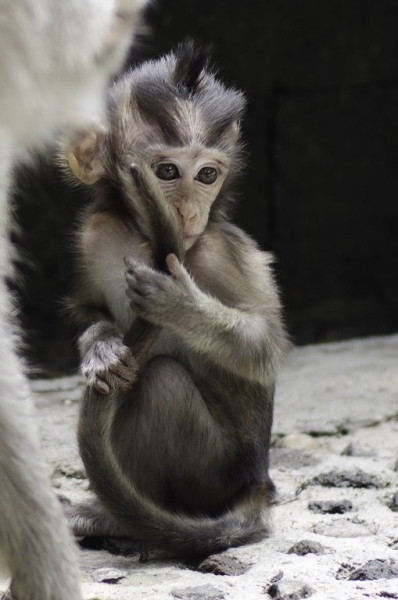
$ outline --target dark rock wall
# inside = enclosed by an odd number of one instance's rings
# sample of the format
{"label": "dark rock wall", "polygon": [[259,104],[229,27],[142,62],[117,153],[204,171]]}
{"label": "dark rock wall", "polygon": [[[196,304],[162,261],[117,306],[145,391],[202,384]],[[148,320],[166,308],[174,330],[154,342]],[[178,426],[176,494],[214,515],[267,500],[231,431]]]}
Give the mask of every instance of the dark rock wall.
{"label": "dark rock wall", "polygon": [[[248,0],[242,3],[229,0],[159,0],[147,13],[152,33],[142,41],[135,57],[153,57],[167,51],[188,35],[210,49],[224,81],[245,90],[249,101],[245,129],[248,153],[248,166],[235,219],[266,248],[275,252],[288,325],[295,342],[303,343],[398,331],[398,281],[395,264],[398,253],[398,115],[398,13],[396,0],[332,0],[325,2],[302,0]],[[23,243],[28,254],[38,254],[41,272],[29,277],[23,293],[23,313],[26,326],[39,332],[32,350],[35,360],[59,369],[71,364],[70,343],[55,311],[56,297],[68,287],[68,251],[55,249],[53,236],[63,244],[69,229],[61,220],[69,221],[84,200],[55,187],[56,176],[46,168],[30,182],[20,184],[19,212],[22,228],[30,228],[29,239]],[[41,214],[33,203],[39,195]]]}

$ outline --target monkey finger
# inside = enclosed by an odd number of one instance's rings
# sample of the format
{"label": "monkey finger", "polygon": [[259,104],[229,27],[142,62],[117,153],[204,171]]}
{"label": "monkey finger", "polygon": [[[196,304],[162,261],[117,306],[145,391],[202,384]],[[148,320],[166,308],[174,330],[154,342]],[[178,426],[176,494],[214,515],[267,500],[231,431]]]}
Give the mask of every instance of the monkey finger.
{"label": "monkey finger", "polygon": [[144,299],[144,298],[149,296],[149,293],[133,287],[128,287],[125,292],[128,298],[132,301],[139,301],[139,299]]}
{"label": "monkey finger", "polygon": [[140,302],[133,299],[130,302],[130,307],[132,310],[134,312],[141,315],[145,312],[145,304],[141,303]]}
{"label": "monkey finger", "polygon": [[119,379],[117,386],[117,389],[121,391],[126,391],[131,390],[137,378],[133,378],[135,379],[127,380]]}
{"label": "monkey finger", "polygon": [[126,278],[128,274],[131,277],[142,278],[147,280],[153,277],[154,271],[153,269],[131,257],[124,256],[124,261],[127,268],[126,271]]}
{"label": "monkey finger", "polygon": [[181,263],[180,262],[177,257],[174,253],[171,253],[166,256],[166,263],[169,270],[172,275],[174,275],[174,273],[178,268]]}
{"label": "monkey finger", "polygon": [[124,256],[124,262],[126,266],[129,270],[134,271],[138,265],[138,262],[133,258],[128,256]]}
{"label": "monkey finger", "polygon": [[134,292],[128,289],[127,288],[126,293],[126,294],[130,301],[130,306],[131,308],[135,308],[138,310],[144,309],[147,303],[147,302],[144,297],[134,293]]}
{"label": "monkey finger", "polygon": [[171,253],[166,258],[166,263],[169,270],[173,278],[178,280],[187,285],[190,283],[190,277],[188,273],[185,268],[179,260],[175,254]]}
{"label": "monkey finger", "polygon": [[110,390],[109,386],[106,382],[99,378],[96,378],[93,385],[97,392],[98,392],[103,395],[105,395],[109,394]]}
{"label": "monkey finger", "polygon": [[118,355],[118,360],[122,366],[128,368],[129,366],[128,354],[123,353]]}
{"label": "monkey finger", "polygon": [[124,356],[123,363],[127,369],[132,372],[138,370],[138,365],[135,357],[129,352]]}
{"label": "monkey finger", "polygon": [[118,363],[114,363],[110,364],[108,369],[110,373],[117,376],[119,378],[123,379],[127,381],[131,380],[132,376],[134,377],[134,372],[136,369],[132,369],[126,366],[122,363],[120,362],[116,362]]}
{"label": "monkey finger", "polygon": [[129,368],[133,367],[136,363],[136,361],[129,348],[126,348],[126,349],[120,352],[118,356],[118,357],[120,361],[125,367]]}
{"label": "monkey finger", "polygon": [[149,280],[154,277],[155,271],[150,268],[145,265],[135,262],[133,267],[131,262],[127,265],[126,273],[126,277],[128,276],[131,278]]}
{"label": "monkey finger", "polygon": [[132,298],[137,296],[142,298],[149,295],[149,292],[144,290],[138,286],[129,285],[129,286],[130,287],[126,288],[126,292],[127,296]]}
{"label": "monkey finger", "polygon": [[136,303],[132,302],[130,302],[130,308],[133,313],[137,316],[139,317],[146,318],[148,317],[146,307],[143,305]]}
{"label": "monkey finger", "polygon": [[148,296],[149,292],[144,289],[141,282],[138,281],[135,275],[127,271],[126,276],[127,287],[126,290],[127,296],[129,291],[131,295],[135,294],[138,296]]}
{"label": "monkey finger", "polygon": [[119,375],[118,376],[114,376],[112,380],[112,389],[114,390],[118,390],[125,391],[130,390],[137,379],[136,375],[131,376],[127,378],[124,378]]}

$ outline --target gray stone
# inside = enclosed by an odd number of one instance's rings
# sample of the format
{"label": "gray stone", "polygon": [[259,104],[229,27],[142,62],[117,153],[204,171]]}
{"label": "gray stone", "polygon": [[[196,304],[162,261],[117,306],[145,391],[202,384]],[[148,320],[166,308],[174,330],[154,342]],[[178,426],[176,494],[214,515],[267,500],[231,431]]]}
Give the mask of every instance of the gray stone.
{"label": "gray stone", "polygon": [[204,560],[198,565],[190,568],[203,573],[212,573],[216,575],[227,575],[232,576],[241,575],[247,572],[251,565],[246,565],[235,557],[221,554],[219,555],[214,555],[210,556]]}
{"label": "gray stone", "polygon": [[347,512],[352,510],[352,502],[349,500],[338,500],[336,501],[332,500],[330,501],[313,501],[309,502],[308,507],[311,511],[323,514],[343,514]]}
{"label": "gray stone", "polygon": [[87,479],[87,476],[85,472],[84,468],[80,467],[76,468],[76,466],[72,465],[63,464],[62,466],[58,466],[54,469],[52,477],[56,477],[63,476],[67,478],[72,478],[76,479],[83,480]]}
{"label": "gray stone", "polygon": [[398,512],[398,492],[396,492],[393,496],[390,505],[391,510],[395,512]]}
{"label": "gray stone", "polygon": [[305,583],[299,581],[291,580],[285,580],[283,579],[279,581],[271,584],[269,588],[266,590],[270,597],[275,600],[299,600],[310,597],[312,595],[312,591],[310,587]]}
{"label": "gray stone", "polygon": [[315,541],[309,540],[302,540],[292,546],[288,551],[289,554],[296,554],[302,556],[309,554],[325,554],[325,548],[319,543]]}
{"label": "gray stone", "polygon": [[339,580],[344,580],[348,579],[355,569],[355,567],[354,566],[347,563],[342,563],[339,568],[336,574],[336,579]]}
{"label": "gray stone", "polygon": [[340,487],[367,488],[378,488],[382,487],[382,484],[376,476],[366,473],[360,469],[345,471],[339,471],[335,470],[321,474],[313,478],[307,485],[319,485],[327,487],[335,487],[342,488]]}
{"label": "gray stone", "polygon": [[387,579],[398,578],[398,562],[378,559],[371,560],[351,573],[348,579],[356,581],[361,580],[368,580]]}

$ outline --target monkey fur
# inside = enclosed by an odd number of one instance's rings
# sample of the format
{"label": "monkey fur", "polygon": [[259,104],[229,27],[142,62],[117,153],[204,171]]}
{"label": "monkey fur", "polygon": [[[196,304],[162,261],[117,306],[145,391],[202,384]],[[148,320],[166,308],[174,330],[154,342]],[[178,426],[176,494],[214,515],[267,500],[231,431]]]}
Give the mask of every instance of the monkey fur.
{"label": "monkey fur", "polygon": [[31,148],[41,148],[67,120],[80,124],[94,118],[103,119],[104,92],[109,78],[121,65],[139,23],[139,12],[145,0],[70,0],[63,2],[52,0],[0,0],[0,326],[0,566],[5,575],[11,575],[11,586],[4,598],[15,600],[81,600],[78,561],[75,545],[70,535],[59,503],[51,486],[47,467],[40,452],[38,438],[30,411],[28,386],[16,348],[18,333],[15,329],[12,316],[14,310],[6,285],[6,278],[11,275],[11,246],[9,242],[9,230],[12,226],[9,203],[12,169],[17,159],[29,157]]}
{"label": "monkey fur", "polygon": [[119,78],[110,89],[108,101],[109,127],[88,134],[67,151],[70,168],[77,179],[91,186],[92,200],[81,221],[76,237],[77,279],[69,305],[83,330],[79,343],[83,368],[88,384],[81,406],[78,435],[80,452],[96,499],[71,510],[69,523],[76,535],[107,535],[133,538],[147,549],[171,556],[200,556],[261,539],[268,533],[267,512],[274,490],[268,471],[275,382],[278,366],[288,347],[278,294],[271,269],[272,256],[261,251],[245,233],[230,222],[230,210],[242,159],[239,125],[244,109],[244,95],[219,83],[203,56],[189,42],[157,61],[146,62]]}

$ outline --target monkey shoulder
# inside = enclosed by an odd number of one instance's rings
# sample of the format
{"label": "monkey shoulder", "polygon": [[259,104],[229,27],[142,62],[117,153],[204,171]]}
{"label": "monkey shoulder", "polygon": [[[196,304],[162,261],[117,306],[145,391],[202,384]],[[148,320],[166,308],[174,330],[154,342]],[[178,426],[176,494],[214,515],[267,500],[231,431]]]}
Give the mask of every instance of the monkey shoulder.
{"label": "monkey shoulder", "polygon": [[131,225],[120,218],[118,214],[112,211],[98,211],[87,215],[83,220],[78,235],[78,247],[75,283],[73,298],[77,304],[93,305],[109,311],[115,320],[121,323],[127,323],[128,301],[125,291],[126,286],[124,257],[132,257],[143,262],[150,263],[151,256],[148,244]]}
{"label": "monkey shoulder", "polygon": [[259,273],[270,273],[272,269],[273,258],[272,254],[261,250],[258,245],[249,235],[236,225],[228,222],[209,226],[197,245],[193,254],[193,260],[196,268],[206,270],[210,268],[222,274],[225,268],[234,270],[242,276],[249,278],[253,276],[258,277]]}
{"label": "monkey shoulder", "polygon": [[273,257],[270,253],[262,251],[253,239],[239,227],[229,222],[209,224],[208,228],[195,247],[192,256],[188,256],[188,267],[200,287],[230,304],[246,304],[251,301],[256,304],[263,302],[264,295],[275,294],[275,285],[273,281],[272,268]]}
{"label": "monkey shoulder", "polygon": [[108,210],[95,212],[87,216],[80,229],[79,236],[79,242],[81,257],[88,262],[95,262],[108,263],[113,260],[119,262],[122,269],[124,267],[124,256],[133,256],[137,259],[147,263],[150,262],[150,251],[148,242],[144,239],[134,226],[115,211]]}

